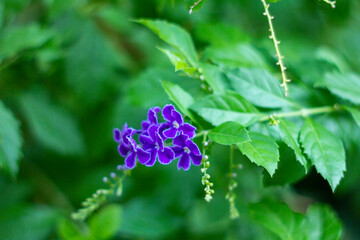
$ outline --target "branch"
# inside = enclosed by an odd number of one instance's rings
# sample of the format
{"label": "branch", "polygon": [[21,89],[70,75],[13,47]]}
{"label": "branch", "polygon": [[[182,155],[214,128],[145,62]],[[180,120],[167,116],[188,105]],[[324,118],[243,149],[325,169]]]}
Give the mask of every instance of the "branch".
{"label": "branch", "polygon": [[332,8],[335,8],[336,6],[335,7],[336,1],[325,0],[321,0],[324,2],[330,5],[331,5]]}
{"label": "branch", "polygon": [[290,81],[290,79],[288,79],[285,72],[286,68],[283,62],[284,57],[281,54],[279,47],[280,41],[277,40],[272,22],[272,19],[274,19],[274,17],[270,15],[269,10],[268,10],[270,6],[271,5],[267,4],[265,0],[261,0],[261,1],[263,4],[265,11],[263,14],[267,17],[269,26],[270,36],[269,36],[273,41],[276,52],[276,55],[275,55],[278,59],[277,65],[281,66],[280,67],[282,78],[282,82],[281,87],[283,87],[285,92],[285,97],[287,97],[288,93],[288,88],[287,83],[291,82]]}
{"label": "branch", "polygon": [[199,4],[202,0],[198,0],[195,4],[194,2],[194,5],[191,6],[189,12],[190,16],[191,15],[194,7]]}

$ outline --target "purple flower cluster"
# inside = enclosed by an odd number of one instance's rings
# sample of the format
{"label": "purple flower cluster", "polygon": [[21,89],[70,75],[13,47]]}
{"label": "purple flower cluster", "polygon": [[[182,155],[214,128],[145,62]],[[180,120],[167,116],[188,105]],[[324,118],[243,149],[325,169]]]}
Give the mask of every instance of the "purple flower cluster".
{"label": "purple flower cluster", "polygon": [[[198,166],[201,164],[202,156],[198,147],[191,139],[195,137],[195,132],[196,128],[190,124],[184,122],[183,116],[179,112],[175,110],[174,106],[169,104],[164,107],[161,111],[160,107],[154,107],[149,109],[147,119],[141,123],[142,128],[138,130],[128,127],[126,122],[122,130],[114,129],[114,138],[117,143],[118,141],[118,151],[121,156],[125,157],[125,166],[131,169],[135,167],[137,159],[142,164],[149,167],[154,165],[157,160],[162,164],[166,165],[170,163],[176,158],[180,158],[178,164],[178,169],[189,170],[191,164]],[[163,117],[166,122],[159,123],[158,118],[158,113],[161,112]],[[134,135],[138,135],[138,142],[134,139]],[[171,146],[167,146],[169,142],[172,142]]]}

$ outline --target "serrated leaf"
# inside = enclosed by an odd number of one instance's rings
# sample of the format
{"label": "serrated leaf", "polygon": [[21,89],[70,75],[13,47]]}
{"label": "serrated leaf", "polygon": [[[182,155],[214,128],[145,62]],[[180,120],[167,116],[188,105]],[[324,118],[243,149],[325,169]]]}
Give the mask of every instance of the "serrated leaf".
{"label": "serrated leaf", "polygon": [[297,160],[304,166],[306,172],[310,169],[310,165],[308,161],[303,154],[301,148],[300,144],[298,141],[300,130],[300,128],[295,124],[285,119],[281,119],[279,124],[280,136],[282,140],[283,141],[291,148],[293,149]]}
{"label": "serrated leaf", "polygon": [[215,126],[217,126],[223,123],[228,121],[232,121],[237,122],[245,126],[249,125],[264,116],[250,103],[245,99],[238,94],[234,92],[228,92],[227,94],[219,95],[210,95],[205,97],[190,107],[195,111],[202,117],[209,122]]}
{"label": "serrated leaf", "polygon": [[220,144],[227,145],[235,144],[245,142],[250,140],[248,133],[248,132],[244,126],[238,123],[234,122],[225,122],[219,126],[209,132],[209,137],[211,140]]}
{"label": "serrated leaf", "polygon": [[251,161],[260,166],[264,167],[269,173],[272,176],[277,168],[277,166],[279,159],[279,151],[278,146],[274,139],[259,133],[253,132],[249,132],[249,134],[251,141],[246,142],[242,143],[236,144],[241,152],[248,157]]}
{"label": "serrated leaf", "polygon": [[10,110],[6,108],[4,104],[0,100],[0,169],[6,171],[12,176],[16,176],[18,172],[19,158],[20,160],[21,153],[22,139],[19,124],[16,118],[15,118]]}
{"label": "serrated leaf", "polygon": [[306,154],[309,158],[312,164],[315,165],[316,170],[328,181],[333,191],[335,191],[336,188],[343,176],[343,173],[346,169],[345,156],[345,152],[344,147],[340,139],[336,136],[323,127],[323,126],[308,118],[304,122],[303,126],[300,132],[300,139],[301,143],[304,148]]}
{"label": "serrated leaf", "polygon": [[279,236],[281,240],[303,240],[303,232],[304,230],[301,225],[304,219],[303,215],[292,211],[286,204],[278,202],[268,200],[258,203],[250,204],[249,209],[251,217],[257,222],[272,232]]}
{"label": "serrated leaf", "polygon": [[194,45],[190,36],[188,32],[187,32],[181,27],[177,25],[160,20],[141,19],[135,21],[144,25],[150,29],[156,34],[164,41],[175,48],[181,52],[192,67],[197,67],[198,61],[197,54]]}
{"label": "serrated leaf", "polygon": [[346,106],[346,109],[350,112],[358,126],[360,127],[360,111],[357,109],[353,107]]}
{"label": "serrated leaf", "polygon": [[161,81],[162,86],[168,95],[171,101],[172,100],[180,109],[180,110],[194,122],[196,123],[197,122],[192,113],[188,110],[190,106],[194,103],[194,100],[192,96],[178,85],[175,84],[171,82],[165,81]]}
{"label": "serrated leaf", "polygon": [[284,92],[280,85],[280,81],[273,77],[270,73],[263,69],[258,69],[254,68],[252,69],[240,68],[238,69],[225,71],[225,73],[229,79],[230,83],[234,90],[247,99],[255,105],[266,108],[278,108],[282,107],[289,106],[297,107],[297,105],[284,97]]}
{"label": "serrated leaf", "polygon": [[316,86],[319,86],[326,87],[334,94],[342,98],[350,101],[356,104],[360,104],[360,76],[354,73],[341,74],[341,73],[334,72],[332,73],[326,73],[324,78],[320,82],[316,83]]}
{"label": "serrated leaf", "polygon": [[191,66],[190,66],[184,58],[183,56],[182,56],[177,52],[173,50],[169,49],[162,48],[158,47],[158,49],[162,52],[167,55],[171,62],[175,67],[175,72],[179,71],[180,70],[184,71],[188,76],[192,76],[196,70],[197,69]]}
{"label": "serrated leaf", "polygon": [[64,110],[51,103],[48,97],[40,92],[35,91],[22,95],[20,98],[20,103],[31,131],[39,142],[44,146],[61,154],[76,155],[83,153],[84,149],[84,145],[83,138],[75,120],[74,117]]}
{"label": "serrated leaf", "polygon": [[105,207],[98,213],[91,218],[89,222],[90,230],[92,236],[96,239],[112,239],[113,237],[119,229],[122,221],[122,208],[118,205],[113,204]]}
{"label": "serrated leaf", "polygon": [[318,204],[316,204],[309,207],[306,213],[306,218],[304,226],[304,229],[306,229],[306,239],[317,240],[335,240],[340,239],[342,231],[341,223],[336,216],[334,212],[330,207]]}

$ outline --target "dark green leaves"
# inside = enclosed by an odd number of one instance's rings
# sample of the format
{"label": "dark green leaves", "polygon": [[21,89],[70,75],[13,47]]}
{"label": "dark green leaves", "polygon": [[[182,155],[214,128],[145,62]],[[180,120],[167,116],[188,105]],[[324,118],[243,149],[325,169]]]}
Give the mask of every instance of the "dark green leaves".
{"label": "dark green leaves", "polygon": [[13,56],[21,51],[33,48],[39,47],[51,38],[53,34],[51,31],[42,29],[36,24],[26,25],[28,26],[14,27],[10,27],[3,30],[0,35],[0,63],[6,58]]}
{"label": "dark green leaves", "polygon": [[19,159],[21,155],[21,150],[22,140],[20,132],[19,124],[11,112],[6,108],[4,104],[0,100],[0,169],[4,170],[14,176],[17,174],[18,170]]}
{"label": "dark green leaves", "polygon": [[84,150],[84,145],[82,136],[79,130],[75,119],[66,111],[54,105],[49,101],[48,97],[39,92],[33,92],[23,95],[20,99],[21,105],[29,126],[34,135],[41,144],[50,149],[59,152],[57,153],[72,155],[81,154]]}
{"label": "dark green leaves", "polygon": [[136,21],[144,25],[150,29],[156,34],[163,40],[173,47],[177,49],[193,67],[196,67],[198,63],[198,60],[194,45],[189,34],[181,27],[174,24],[159,20],[152,20],[142,19]]}
{"label": "dark green leaves", "polygon": [[209,137],[211,140],[220,144],[227,145],[235,144],[249,141],[250,139],[248,133],[248,132],[244,126],[238,123],[234,122],[225,122],[219,126],[209,132]]}
{"label": "dark green leaves", "polygon": [[278,146],[274,139],[259,133],[249,132],[249,134],[251,141],[241,143],[237,144],[238,147],[243,154],[247,156],[250,160],[256,164],[265,168],[269,173],[272,176],[276,170],[279,159],[279,151]]}
{"label": "dark green leaves", "polygon": [[306,230],[306,239],[317,240],[327,240],[340,239],[342,231],[342,227],[340,222],[330,207],[318,204],[316,204],[309,207],[306,214],[305,224],[304,225]]}
{"label": "dark green leaves", "polygon": [[293,212],[286,204],[270,201],[264,201],[259,203],[251,204],[249,208],[250,213],[253,219],[269,230],[273,232],[283,240],[302,240],[302,234],[303,230],[301,226],[304,217],[301,214]]}
{"label": "dark green leaves", "polygon": [[250,69],[240,68],[242,69],[230,70],[225,72],[230,81],[232,88],[236,90],[240,94],[254,104],[261,107],[268,108],[278,108],[286,106],[297,106],[284,97],[283,89],[280,86],[280,81],[278,80],[265,70],[261,69]]}
{"label": "dark green leaves", "polygon": [[344,99],[348,100],[356,104],[360,104],[360,78],[358,74],[352,73],[345,74],[337,73],[333,72],[335,73],[327,73],[323,79],[323,80],[316,84],[317,86],[321,86],[326,87],[333,93]]}
{"label": "dark green leaves", "polygon": [[338,240],[341,236],[341,225],[334,213],[329,207],[316,204],[309,207],[305,216],[299,213],[294,212],[285,204],[267,200],[259,203],[251,204],[249,208],[252,218],[263,226],[277,235],[282,240]]}
{"label": "dark green leaves", "polygon": [[91,235],[97,239],[112,239],[112,238],[118,230],[120,226],[122,219],[122,210],[120,206],[116,205],[109,205],[104,208],[96,215],[91,218],[89,223],[90,227]]}
{"label": "dark green leaves", "polygon": [[281,119],[279,124],[280,134],[281,139],[291,148],[293,149],[296,156],[296,158],[304,167],[307,173],[307,170],[308,172],[310,166],[307,159],[305,157],[302,152],[300,145],[298,141],[300,130],[298,126],[291,122],[284,119]]}
{"label": "dark green leaves", "polygon": [[225,122],[230,121],[234,121],[239,123],[245,126],[250,124],[254,122],[263,116],[254,106],[239,95],[233,92],[229,92],[225,95],[209,95],[190,107],[195,111],[202,117],[209,122],[215,126],[217,126]]}
{"label": "dark green leaves", "polygon": [[300,137],[301,143],[304,148],[305,152],[318,172],[328,181],[333,191],[335,190],[341,179],[346,168],[345,163],[345,151],[341,140],[334,135],[326,129],[323,126],[308,118],[305,121],[300,133]]}

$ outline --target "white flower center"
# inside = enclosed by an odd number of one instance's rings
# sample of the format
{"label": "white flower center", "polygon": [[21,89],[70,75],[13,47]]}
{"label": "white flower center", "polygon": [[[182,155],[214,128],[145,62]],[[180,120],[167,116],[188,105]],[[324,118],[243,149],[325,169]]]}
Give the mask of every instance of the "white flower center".
{"label": "white flower center", "polygon": [[188,147],[184,147],[184,151],[188,154],[190,154],[191,151],[190,150]]}
{"label": "white flower center", "polygon": [[181,126],[177,123],[179,122],[174,121],[173,123],[173,127],[177,129]]}

